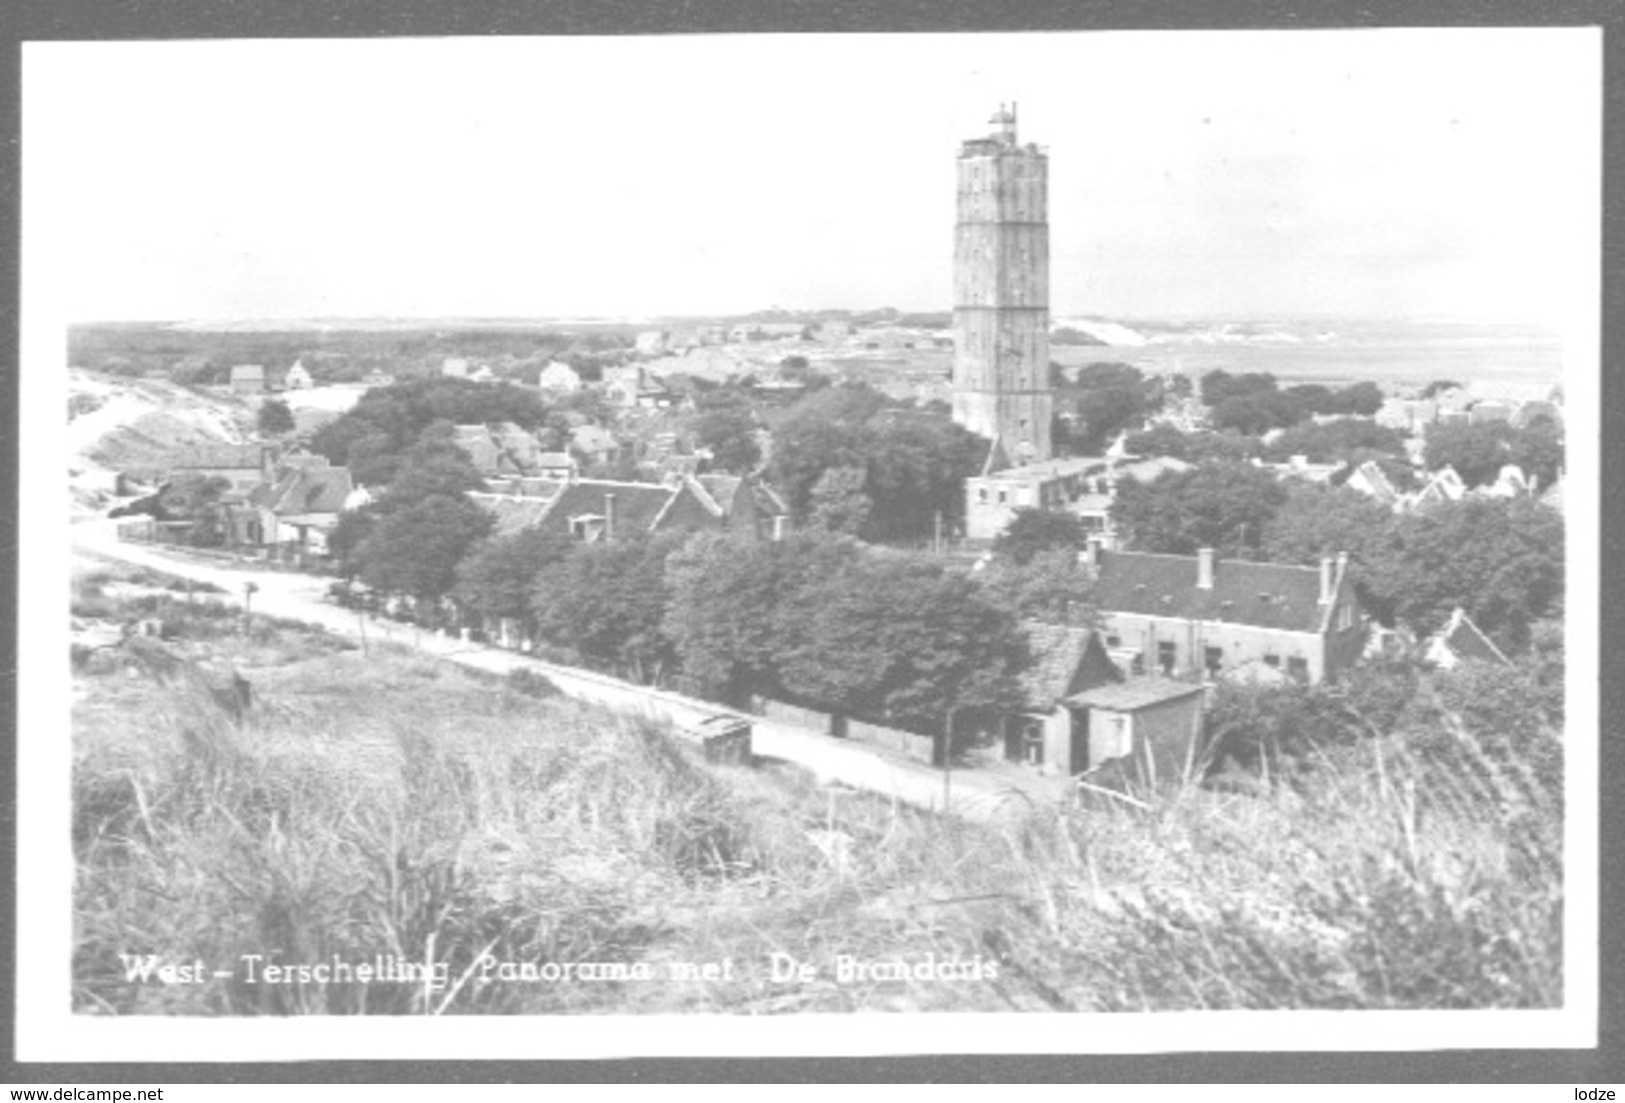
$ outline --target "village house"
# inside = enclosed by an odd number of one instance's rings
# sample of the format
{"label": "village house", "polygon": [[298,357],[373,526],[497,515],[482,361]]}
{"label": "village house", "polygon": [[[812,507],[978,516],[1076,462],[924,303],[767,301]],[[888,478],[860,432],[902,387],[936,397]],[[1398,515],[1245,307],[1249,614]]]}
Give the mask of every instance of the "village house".
{"label": "village house", "polygon": [[1034,766],[1044,773],[1067,776],[1087,769],[1087,729],[1068,702],[1072,695],[1122,680],[1122,675],[1109,657],[1098,634],[1087,628],[1027,621],[1022,624],[1030,661],[1021,678],[1022,710],[999,718],[999,731],[995,733],[1007,760]]}
{"label": "village house", "polygon": [[236,365],[231,368],[229,379],[230,390],[236,394],[263,394],[266,390],[265,368],[260,365]]}
{"label": "village house", "polygon": [[[484,477],[507,476],[530,476],[546,474],[541,459],[544,454],[536,438],[512,422],[504,422],[491,425],[459,425],[455,427],[453,442],[467,454],[475,468]],[[555,460],[551,466],[556,471],[560,465]]]}
{"label": "village house", "polygon": [[1211,549],[1200,549],[1197,557],[1106,550],[1098,538],[1090,537],[1084,561],[1096,571],[1094,593],[1108,650],[1127,659],[1131,673],[1159,673],[1167,677],[1218,679],[1225,670],[1253,661],[1283,670],[1296,681],[1314,685],[1333,677],[1359,659],[1365,643],[1366,622],[1347,572],[1347,554],[1321,560],[1319,568],[1219,559]]}
{"label": "village house", "polygon": [[308,389],[314,386],[313,378],[300,360],[296,360],[285,375],[284,382],[285,388],[290,390],[301,389]]}
{"label": "village house", "polygon": [[634,346],[637,353],[641,355],[652,356],[660,355],[665,352],[667,344],[667,336],[666,332],[659,330],[640,331],[636,336]]}
{"label": "village house", "polygon": [[1343,485],[1364,494],[1389,509],[1398,510],[1404,506],[1405,498],[1394,486],[1379,464],[1374,460],[1366,460],[1357,466]]}
{"label": "village house", "polygon": [[1062,511],[1079,517],[1088,532],[1107,534],[1111,532],[1110,510],[1122,481],[1150,483],[1165,474],[1188,470],[1192,465],[1173,457],[1155,457],[1124,463],[1115,462],[1111,457],[1068,457],[1025,466],[991,470],[966,480],[966,539],[973,541],[990,541],[997,538],[1016,516],[1017,509],[1034,508]]}
{"label": "village house", "polygon": [[1430,475],[1421,489],[1411,497],[1408,508],[1414,512],[1424,512],[1444,503],[1462,500],[1467,494],[1467,487],[1453,466],[1448,465]]}
{"label": "village house", "polygon": [[730,530],[750,532],[762,539],[782,539],[789,527],[791,516],[789,504],[778,492],[758,479],[719,473],[708,473],[695,476],[693,481],[723,520],[724,527]]}
{"label": "village house", "polygon": [[540,371],[537,384],[539,389],[556,394],[573,394],[581,389],[582,381],[578,372],[568,364],[557,360],[552,360]]}
{"label": "village house", "polygon": [[441,377],[452,378],[467,378],[469,370],[469,362],[463,358],[448,357],[444,359],[441,368]]}
{"label": "village house", "polygon": [[1252,461],[1253,465],[1273,472],[1278,480],[1290,479],[1324,485],[1329,485],[1332,479],[1344,466],[1340,463],[1311,463],[1306,455],[1296,454],[1289,457],[1287,463],[1268,463],[1256,457]]}
{"label": "village house", "polygon": [[1446,670],[1452,669],[1467,660],[1510,666],[1510,660],[1470,619],[1463,608],[1457,607],[1446,624],[1425,644],[1423,657],[1426,661]]}
{"label": "village house", "polygon": [[227,542],[238,547],[279,547],[306,554],[326,554],[326,539],[355,490],[348,467],[331,467],[323,456],[299,456],[285,458],[268,479],[251,490],[243,504],[226,506]]}
{"label": "village house", "polygon": [[569,448],[583,457],[589,465],[601,465],[613,463],[620,457],[621,445],[614,433],[604,427],[592,424],[578,425],[571,430]]}
{"label": "village house", "polygon": [[393,385],[397,380],[392,374],[375,369],[366,373],[361,380],[362,384],[367,387],[379,387]]}
{"label": "village house", "polygon": [[1020,508],[1065,510],[1086,495],[1088,476],[1105,473],[1108,465],[1103,457],[1069,457],[1018,467],[989,471],[966,480],[966,538],[973,541],[992,541],[1005,531]]}

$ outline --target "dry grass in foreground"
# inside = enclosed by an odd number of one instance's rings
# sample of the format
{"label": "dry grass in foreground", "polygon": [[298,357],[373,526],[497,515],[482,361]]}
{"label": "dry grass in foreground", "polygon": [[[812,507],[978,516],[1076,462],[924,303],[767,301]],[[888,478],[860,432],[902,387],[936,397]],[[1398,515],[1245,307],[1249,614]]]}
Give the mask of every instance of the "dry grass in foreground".
{"label": "dry grass in foreground", "polygon": [[[1562,1003],[1560,805],[1525,771],[1486,758],[1466,731],[1440,733],[1425,758],[1392,741],[1353,750],[1295,789],[1241,796],[1191,788],[1159,795],[1153,806],[1044,813],[1017,830],[948,822],[860,794],[830,794],[793,769],[709,768],[663,732],[573,704],[391,651],[333,650],[284,625],[267,637],[208,636],[210,661],[235,663],[255,685],[255,705],[235,718],[195,680],[85,673],[74,718],[75,1006],[80,1012],[213,1014],[949,1010],[1550,1007]],[[265,967],[382,961],[436,976],[362,983],[311,973],[271,983]],[[145,954],[156,964],[205,965],[195,984],[129,979]],[[771,965],[794,959],[817,973],[776,979]],[[202,645],[182,634],[170,647],[183,657]]]}

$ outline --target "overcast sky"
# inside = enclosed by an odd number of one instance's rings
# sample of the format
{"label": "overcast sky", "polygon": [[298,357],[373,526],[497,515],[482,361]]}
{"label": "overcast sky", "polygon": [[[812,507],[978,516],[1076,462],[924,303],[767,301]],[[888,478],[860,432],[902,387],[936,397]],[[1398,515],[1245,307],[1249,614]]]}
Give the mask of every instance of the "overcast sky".
{"label": "overcast sky", "polygon": [[629,316],[803,308],[949,309],[958,141],[983,135],[999,101],[1019,100],[1021,135],[1050,151],[1051,313],[1121,316],[1439,316],[1554,321],[1581,288],[1598,238],[1601,36],[1594,29],[1465,31],[1146,32],[864,36],[811,35],[26,44],[24,51],[24,283],[49,268],[70,319],[345,316]]}

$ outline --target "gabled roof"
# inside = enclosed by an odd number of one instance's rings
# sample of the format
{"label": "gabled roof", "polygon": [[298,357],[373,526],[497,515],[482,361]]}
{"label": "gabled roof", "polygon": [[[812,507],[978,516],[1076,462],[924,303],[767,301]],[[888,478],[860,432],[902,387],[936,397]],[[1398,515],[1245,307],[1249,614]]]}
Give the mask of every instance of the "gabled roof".
{"label": "gabled roof", "polygon": [[1373,460],[1366,460],[1355,469],[1354,475],[1359,477],[1368,494],[1382,504],[1390,506],[1400,498],[1399,493],[1380,466]]}
{"label": "gabled roof", "polygon": [[495,520],[493,535],[500,537],[509,536],[540,524],[553,502],[553,498],[514,497],[494,494],[470,493],[469,498],[491,514]]}
{"label": "gabled roof", "polygon": [[280,515],[289,515],[339,512],[355,488],[347,467],[315,466],[300,466],[280,467],[273,480],[256,488],[249,498],[251,503]]}
{"label": "gabled roof", "polygon": [[1096,687],[1068,697],[1066,703],[1073,706],[1099,708],[1114,711],[1135,711],[1167,702],[1200,695],[1206,691],[1200,683],[1183,682],[1159,677],[1142,677]]}
{"label": "gabled roof", "polygon": [[1441,646],[1461,660],[1468,659],[1509,665],[1510,661],[1500,650],[1470,619],[1462,607],[1457,607],[1448,622],[1430,642],[1428,649],[1431,658]]}
{"label": "gabled roof", "polygon": [[742,477],[723,473],[706,473],[694,477],[710,500],[714,502],[724,515],[732,515],[736,496],[745,482]]}
{"label": "gabled roof", "polygon": [[[1318,568],[1215,558],[1212,589],[1198,589],[1198,561],[1197,557],[1101,550],[1098,554],[1098,574],[1093,593],[1098,608],[1103,612],[1226,622],[1298,632],[1321,632],[1330,608],[1319,603],[1320,573]],[[1341,576],[1334,583],[1341,587]]]}
{"label": "gabled roof", "polygon": [[[1020,677],[1025,707],[1043,711],[1053,709],[1062,698],[1080,689],[1080,673],[1092,644],[1100,647],[1093,632],[1086,628],[1026,621],[1021,626],[1027,640],[1030,663]],[[1105,659],[1099,680],[1109,680],[1115,672],[1102,648],[1100,657]]]}

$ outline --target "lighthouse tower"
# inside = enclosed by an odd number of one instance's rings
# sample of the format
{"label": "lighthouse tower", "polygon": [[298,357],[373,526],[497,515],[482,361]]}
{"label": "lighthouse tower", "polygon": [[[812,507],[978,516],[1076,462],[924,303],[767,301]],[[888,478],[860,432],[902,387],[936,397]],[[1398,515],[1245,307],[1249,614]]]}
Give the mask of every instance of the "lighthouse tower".
{"label": "lighthouse tower", "polygon": [[995,455],[1016,466],[1050,460],[1053,399],[1048,376],[1048,308],[1049,252],[1047,213],[1047,156],[1036,144],[1018,145],[1015,105],[1002,106],[990,121],[996,128],[989,137],[964,141],[958,160],[957,222],[955,227],[953,413],[956,423],[995,442]]}

